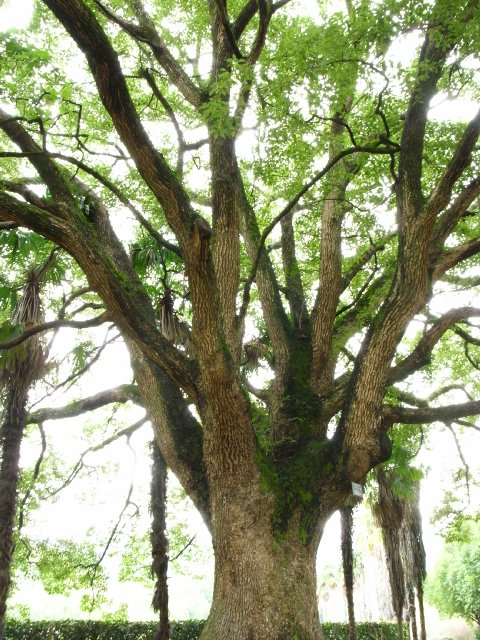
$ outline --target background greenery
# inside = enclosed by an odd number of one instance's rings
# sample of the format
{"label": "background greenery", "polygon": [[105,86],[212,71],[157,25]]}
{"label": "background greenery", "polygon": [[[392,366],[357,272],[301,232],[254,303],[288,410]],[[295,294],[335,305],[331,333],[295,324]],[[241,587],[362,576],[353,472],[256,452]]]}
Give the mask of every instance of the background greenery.
{"label": "background greenery", "polygon": [[[155,628],[155,623],[113,623],[93,621],[77,621],[72,620],[57,622],[35,622],[23,623],[10,621],[6,630],[6,640],[150,640]],[[396,625],[388,623],[359,623],[357,626],[358,640],[397,640],[397,630]],[[199,637],[205,622],[201,620],[190,620],[172,623],[172,640],[195,640]],[[348,625],[337,623],[324,623],[322,627],[325,640],[348,640]]]}

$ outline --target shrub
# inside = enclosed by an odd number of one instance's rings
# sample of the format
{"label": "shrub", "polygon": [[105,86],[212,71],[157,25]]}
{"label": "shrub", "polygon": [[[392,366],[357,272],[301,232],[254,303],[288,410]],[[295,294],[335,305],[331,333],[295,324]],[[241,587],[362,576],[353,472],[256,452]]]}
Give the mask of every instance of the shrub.
{"label": "shrub", "polygon": [[[21,622],[10,620],[6,624],[5,640],[151,640],[157,623],[151,622],[146,623],[90,621],[76,620]],[[204,625],[204,621],[189,620],[185,621],[172,622],[172,640],[197,640]]]}
{"label": "shrub", "polygon": [[[6,628],[5,640],[151,640],[156,626],[154,622],[142,623],[69,620],[57,621],[23,622],[8,620]],[[397,626],[390,623],[359,623],[357,626],[358,640],[397,640]],[[206,621],[198,620],[172,622],[172,640],[197,640]],[[340,623],[323,623],[324,640],[348,640],[348,625]]]}

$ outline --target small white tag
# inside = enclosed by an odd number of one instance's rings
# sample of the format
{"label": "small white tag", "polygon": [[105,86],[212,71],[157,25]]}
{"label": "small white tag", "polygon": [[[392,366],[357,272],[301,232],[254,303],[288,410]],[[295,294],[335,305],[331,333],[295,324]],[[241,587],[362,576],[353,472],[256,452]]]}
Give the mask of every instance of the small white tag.
{"label": "small white tag", "polygon": [[353,495],[357,497],[363,498],[364,494],[363,486],[359,483],[351,482],[352,490]]}

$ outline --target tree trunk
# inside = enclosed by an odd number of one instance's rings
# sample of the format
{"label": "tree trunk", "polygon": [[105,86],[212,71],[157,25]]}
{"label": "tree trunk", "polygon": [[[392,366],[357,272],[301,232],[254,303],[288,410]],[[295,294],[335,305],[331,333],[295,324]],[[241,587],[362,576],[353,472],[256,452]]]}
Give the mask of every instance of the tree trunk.
{"label": "tree trunk", "polygon": [[379,491],[377,503],[373,505],[372,510],[375,520],[381,529],[387,564],[392,597],[392,602],[396,617],[399,640],[403,640],[403,610],[405,602],[405,577],[400,548],[400,536],[403,517],[403,503],[393,493],[391,489],[392,477],[387,475],[384,470],[378,469],[377,476]]}
{"label": "tree trunk", "polygon": [[410,586],[408,586],[407,589],[408,612],[409,618],[409,624],[410,636],[411,640],[418,640],[417,622],[416,618],[415,599],[414,589]]}
{"label": "tree trunk", "polygon": [[424,606],[423,589],[423,585],[417,585],[417,597],[419,613],[420,631],[420,640],[426,640],[427,637],[426,632],[426,627]]}
{"label": "tree trunk", "polygon": [[353,512],[352,507],[345,506],[340,509],[341,521],[341,543],[342,561],[348,614],[349,636],[349,640],[357,640],[357,634],[355,618],[354,603],[353,595],[354,591],[354,578],[353,555],[352,537],[353,521]]}
{"label": "tree trunk", "polygon": [[0,572],[0,638],[4,637],[6,605],[11,578],[11,564],[14,546],[13,536],[17,499],[17,491],[19,475],[19,469],[20,449],[26,421],[26,394],[18,393],[17,388],[10,388],[7,392],[4,408],[3,420],[0,429]]}
{"label": "tree trunk", "polygon": [[[211,610],[200,640],[321,640],[322,636],[319,619],[316,589],[316,542],[304,544],[300,541],[299,527],[290,527],[283,537],[277,536],[272,532],[271,522],[261,511],[225,526],[214,519],[215,580]],[[257,524],[256,528],[249,525],[247,521],[252,515]]]}
{"label": "tree trunk", "polygon": [[155,581],[154,595],[152,602],[153,608],[159,615],[159,622],[153,640],[168,640],[170,631],[168,601],[168,542],[166,534],[166,511],[167,469],[164,459],[155,440],[152,444],[152,471],[150,504],[152,516],[151,542],[152,546],[152,571]]}

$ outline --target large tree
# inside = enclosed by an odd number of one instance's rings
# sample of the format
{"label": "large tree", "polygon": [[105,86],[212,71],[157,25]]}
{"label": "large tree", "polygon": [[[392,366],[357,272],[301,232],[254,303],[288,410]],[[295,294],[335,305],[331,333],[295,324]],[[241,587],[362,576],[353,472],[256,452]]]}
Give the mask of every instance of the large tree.
{"label": "large tree", "polygon": [[[389,427],[468,418],[480,413],[476,383],[469,382],[467,401],[448,384],[429,405],[407,385],[435,360],[434,349],[451,336],[468,349],[454,349],[449,363],[458,388],[476,365],[477,329],[467,326],[480,312],[461,299],[443,295],[450,307],[432,304],[438,293],[478,287],[478,157],[474,153],[480,130],[480,113],[466,123],[432,120],[431,101],[439,95],[476,98],[479,2],[394,2],[310,3],[310,19],[290,0],[157,0],[41,0],[28,35],[12,34],[3,38],[2,74],[0,219],[8,226],[24,226],[72,255],[76,282],[100,297],[104,319],[117,325],[128,347],[138,388],[154,425],[160,451],[211,529],[215,558],[214,600],[201,640],[317,639],[321,636],[316,599],[315,557],[325,522],[373,467],[390,456]],[[407,331],[414,319],[421,321],[421,332]],[[42,327],[26,329],[25,339]]]}

